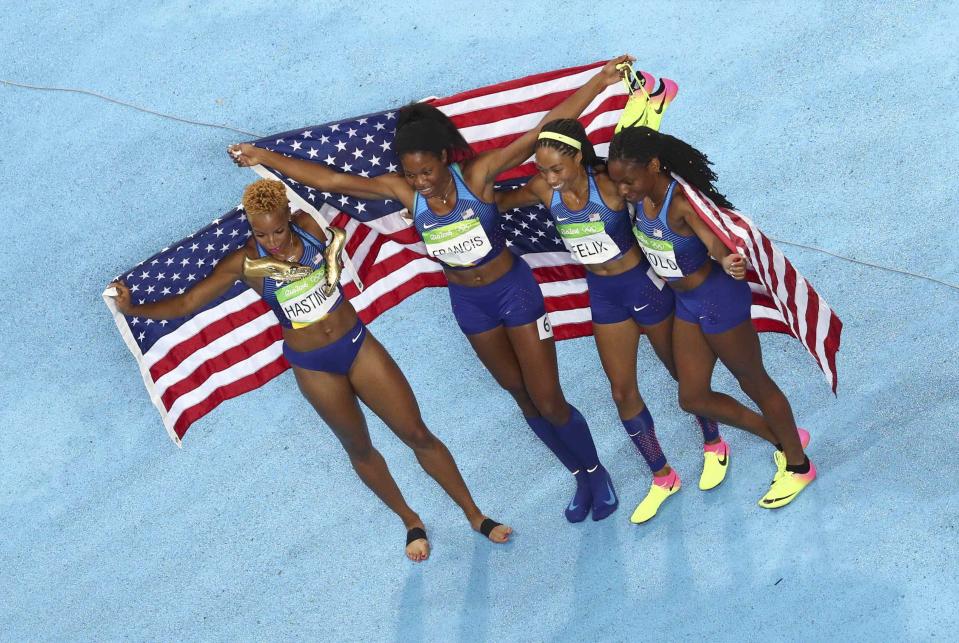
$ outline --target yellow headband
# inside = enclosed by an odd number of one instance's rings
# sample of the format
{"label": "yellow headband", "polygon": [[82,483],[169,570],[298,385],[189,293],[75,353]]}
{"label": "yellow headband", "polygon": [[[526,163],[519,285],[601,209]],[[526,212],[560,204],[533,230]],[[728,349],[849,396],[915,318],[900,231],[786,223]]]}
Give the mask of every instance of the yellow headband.
{"label": "yellow headband", "polygon": [[582,144],[577,140],[571,137],[558,133],[548,131],[544,131],[538,135],[538,139],[550,139],[558,141],[570,146],[577,150],[581,150]]}

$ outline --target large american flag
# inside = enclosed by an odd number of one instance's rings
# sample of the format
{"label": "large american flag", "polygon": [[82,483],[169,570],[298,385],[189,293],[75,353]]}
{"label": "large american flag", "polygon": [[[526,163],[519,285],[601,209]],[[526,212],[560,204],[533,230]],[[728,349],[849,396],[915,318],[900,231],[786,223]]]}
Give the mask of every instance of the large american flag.
{"label": "large american flag", "polygon": [[[126,343],[137,361],[143,380],[171,438],[178,444],[191,424],[225,400],[258,387],[289,368],[281,353],[282,337],[273,313],[253,291],[238,283],[225,296],[193,316],[163,323],[119,315],[111,297],[103,296]],[[428,257],[416,231],[403,216],[399,202],[360,200],[344,195],[322,192],[290,180],[269,167],[252,168],[262,176],[284,180],[292,206],[308,211],[322,227],[335,225],[348,231],[343,288],[362,319],[367,323],[421,288],[446,285],[440,265]],[[547,112],[587,81],[604,62],[532,76],[430,101],[453,119],[476,152],[504,146],[536,125]],[[528,262],[542,288],[556,337],[561,340],[591,333],[587,291],[582,267],[574,264],[559,238],[546,209],[540,206],[504,212],[503,223],[511,250]],[[357,118],[287,132],[252,141],[255,145],[366,177],[399,169],[391,148],[397,108]],[[186,239],[167,247],[122,276],[140,303],[180,292],[207,275],[220,258],[244,244],[250,232],[242,208],[237,207]],[[610,86],[586,108],[581,119],[600,156],[605,156],[615,125],[628,97],[623,84]],[[776,303],[754,299],[753,315],[760,330],[790,331],[786,325],[765,325]],[[501,190],[519,186],[535,172],[531,161],[499,176]]]}

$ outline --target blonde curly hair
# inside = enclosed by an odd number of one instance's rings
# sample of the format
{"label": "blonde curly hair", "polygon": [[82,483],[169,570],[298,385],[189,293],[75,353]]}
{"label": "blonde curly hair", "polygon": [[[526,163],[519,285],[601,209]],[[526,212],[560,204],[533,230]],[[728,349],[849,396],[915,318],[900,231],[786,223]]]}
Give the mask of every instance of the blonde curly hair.
{"label": "blonde curly hair", "polygon": [[281,207],[288,207],[289,203],[286,194],[284,184],[279,181],[267,179],[260,179],[246,186],[243,194],[242,203],[247,215],[254,215],[271,213]]}

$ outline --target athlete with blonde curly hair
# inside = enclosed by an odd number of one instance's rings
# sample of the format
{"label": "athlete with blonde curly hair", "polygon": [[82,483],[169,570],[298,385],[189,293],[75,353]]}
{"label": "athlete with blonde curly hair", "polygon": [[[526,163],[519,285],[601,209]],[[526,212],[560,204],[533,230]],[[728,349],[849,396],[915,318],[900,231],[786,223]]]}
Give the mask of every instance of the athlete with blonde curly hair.
{"label": "athlete with blonde curly hair", "polygon": [[[497,544],[508,541],[512,529],[490,519],[478,509],[447,447],[425,426],[412,390],[402,372],[380,343],[368,331],[338,287],[328,296],[324,291],[326,266],[324,232],[310,216],[300,211],[291,214],[283,183],[260,179],[247,187],[242,200],[253,235],[246,245],[222,259],[211,274],[185,293],[154,302],[134,305],[128,288],[121,282],[115,282],[117,307],[123,314],[156,319],[172,319],[192,314],[226,292],[239,279],[258,293],[273,309],[283,330],[283,353],[289,361],[301,392],[338,437],[357,475],[403,522],[407,530],[406,554],[414,563],[427,559],[430,551],[423,522],[404,499],[381,454],[373,447],[358,400],[367,405],[414,453],[421,466],[461,508],[473,528]],[[275,266],[291,265],[307,276],[284,283]],[[263,276],[257,267],[264,265],[272,271]]]}

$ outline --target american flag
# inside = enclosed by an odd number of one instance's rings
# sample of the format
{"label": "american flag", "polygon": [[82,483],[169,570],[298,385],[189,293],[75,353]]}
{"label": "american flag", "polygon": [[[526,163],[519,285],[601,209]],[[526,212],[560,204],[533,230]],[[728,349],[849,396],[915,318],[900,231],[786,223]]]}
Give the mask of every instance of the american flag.
{"label": "american flag", "polygon": [[754,327],[759,331],[771,331],[789,334],[798,339],[817,362],[835,394],[838,384],[836,357],[841,341],[842,322],[826,302],[774,244],[743,214],[731,209],[718,207],[710,198],[687,183],[679,175],[673,174],[693,208],[717,235],[727,248],[744,256],[749,266],[746,277],[752,292],[751,315]]}
{"label": "american flag", "polygon": [[[414,227],[402,215],[405,211],[400,203],[387,200],[367,200],[317,190],[294,181],[271,168],[259,166],[254,169],[259,175],[284,181],[294,205],[312,214],[321,226],[343,227],[348,234],[346,253],[352,264],[344,274],[344,290],[365,323],[423,287],[446,285],[440,265],[427,256],[425,247]],[[588,81],[604,63],[597,63],[533,76],[429,101],[449,116],[476,152],[503,147],[537,125],[544,115]],[[503,221],[510,249],[530,264],[543,292],[556,339],[585,336],[592,332],[583,268],[572,261],[543,205],[504,212]],[[395,109],[350,120],[286,132],[251,142],[256,145],[291,157],[321,163],[339,171],[370,177],[398,170],[399,163],[391,149],[397,113]],[[585,109],[581,119],[599,155],[604,156],[628,95],[624,85],[617,84],[608,88]],[[497,190],[521,186],[535,171],[532,160],[499,176]],[[644,72],[648,84],[657,80]]]}
{"label": "american flag", "polygon": [[[225,400],[260,386],[289,368],[281,353],[282,337],[273,313],[256,294],[238,282],[228,294],[195,315],[165,323],[126,317],[118,313],[111,297],[104,296],[124,340],[138,362],[143,380],[171,438],[178,446],[190,425]],[[441,267],[428,256],[416,231],[402,215],[402,206],[397,202],[360,200],[307,187],[263,166],[252,168],[262,176],[284,180],[292,206],[309,212],[321,226],[335,225],[348,231],[342,288],[366,323],[422,288],[445,285]],[[604,62],[531,76],[431,101],[454,121],[476,152],[504,146],[533,127],[551,109],[587,81]],[[540,206],[503,213],[503,223],[511,249],[529,263],[542,289],[557,340],[591,334],[588,296],[582,267],[573,263],[559,238],[546,209]],[[284,154],[326,164],[341,171],[367,176],[398,170],[398,162],[391,149],[397,109],[274,135],[252,143]],[[138,301],[146,302],[180,292],[208,274],[219,259],[244,243],[250,231],[239,206],[188,238],[160,251],[122,276]],[[586,108],[581,119],[600,156],[605,156],[615,125],[628,97],[624,85],[610,86]],[[531,161],[500,176],[499,189],[521,186],[535,170]]]}

